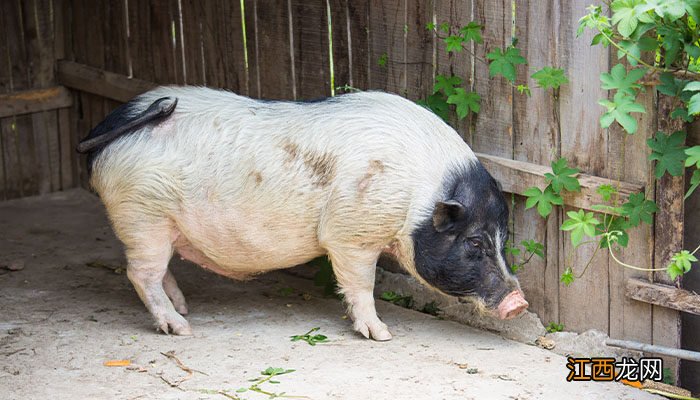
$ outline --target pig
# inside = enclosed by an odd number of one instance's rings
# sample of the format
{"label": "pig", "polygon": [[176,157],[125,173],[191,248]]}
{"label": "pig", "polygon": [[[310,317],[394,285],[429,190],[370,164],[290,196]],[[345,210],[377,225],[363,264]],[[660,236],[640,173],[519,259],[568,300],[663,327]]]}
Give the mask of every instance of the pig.
{"label": "pig", "polygon": [[186,87],[159,87],[137,97],[113,111],[78,147],[88,154],[91,185],[101,199],[117,237],[123,242],[128,263],[127,276],[162,332],[189,336],[193,331],[184,316],[188,311],[186,300],[167,265],[174,253],[210,271],[239,280],[269,271],[295,266],[327,254],[329,258],[355,330],[365,337],[384,342],[393,336],[377,315],[373,293],[377,259],[383,252],[392,256],[418,281],[440,292],[473,302],[504,320],[517,316],[528,306],[517,279],[506,265],[505,250],[509,210],[499,186],[457,132],[432,112],[400,96],[374,91],[353,93],[310,102],[255,100],[220,89]]}

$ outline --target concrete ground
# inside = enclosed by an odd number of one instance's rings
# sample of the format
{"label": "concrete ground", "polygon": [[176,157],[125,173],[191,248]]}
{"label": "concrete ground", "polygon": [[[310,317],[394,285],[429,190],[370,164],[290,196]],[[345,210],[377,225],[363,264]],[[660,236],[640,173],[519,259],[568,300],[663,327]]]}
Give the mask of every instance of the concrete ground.
{"label": "concrete ground", "polygon": [[[486,332],[379,301],[378,310],[394,335],[392,342],[372,342],[353,333],[340,301],[326,297],[308,280],[280,272],[264,275],[250,282],[233,282],[186,263],[174,263],[174,273],[188,300],[194,337],[175,337],[155,332],[149,315],[126,278],[121,247],[112,234],[98,200],[82,189],[0,203],[0,264],[21,270],[0,269],[0,399],[70,398],[75,399],[264,399],[270,396],[252,390],[236,393],[238,388],[250,388],[262,370],[272,366],[296,371],[272,378],[280,383],[264,382],[252,389],[314,399],[536,399],[548,398],[643,399],[656,397],[618,383],[566,382],[565,358],[537,347],[526,345]],[[304,333],[315,327],[331,341],[314,346],[290,340],[290,336]],[[130,360],[130,366],[109,367],[102,364],[111,360]]]}

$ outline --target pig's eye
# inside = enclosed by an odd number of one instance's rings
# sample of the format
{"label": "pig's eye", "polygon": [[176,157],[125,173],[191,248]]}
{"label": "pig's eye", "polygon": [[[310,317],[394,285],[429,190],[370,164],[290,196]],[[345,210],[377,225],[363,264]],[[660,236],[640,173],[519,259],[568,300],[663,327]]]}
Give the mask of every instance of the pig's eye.
{"label": "pig's eye", "polygon": [[483,248],[483,243],[480,238],[476,237],[471,237],[467,239],[467,241],[469,244],[471,246],[475,248]]}

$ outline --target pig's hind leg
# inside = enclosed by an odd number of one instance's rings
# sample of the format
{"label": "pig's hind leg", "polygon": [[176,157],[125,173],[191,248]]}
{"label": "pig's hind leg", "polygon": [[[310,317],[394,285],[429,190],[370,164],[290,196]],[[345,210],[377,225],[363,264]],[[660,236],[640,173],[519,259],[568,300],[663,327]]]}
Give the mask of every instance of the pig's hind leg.
{"label": "pig's hind leg", "polygon": [[188,310],[185,298],[182,292],[178,286],[174,276],[170,269],[168,268],[163,279],[163,287],[165,292],[168,297],[172,302],[177,312],[182,315],[186,315],[188,312]]}
{"label": "pig's hind leg", "polygon": [[179,335],[191,335],[192,331],[189,324],[178,311],[187,311],[184,298],[168,268],[168,264],[173,253],[172,236],[168,227],[157,228],[153,225],[145,227],[141,224],[134,224],[126,231],[117,228],[119,235],[127,249],[126,253],[128,261],[127,276],[134,286],[139,296],[156,321],[156,327],[165,333],[173,333]]}
{"label": "pig's hind leg", "polygon": [[353,328],[367,338],[382,341],[390,340],[392,336],[387,327],[377,316],[373,293],[374,289],[376,265],[379,253],[373,250],[368,250],[349,248],[334,249],[328,248],[328,252],[339,287],[339,292],[343,294],[348,307],[348,312],[353,321]]}

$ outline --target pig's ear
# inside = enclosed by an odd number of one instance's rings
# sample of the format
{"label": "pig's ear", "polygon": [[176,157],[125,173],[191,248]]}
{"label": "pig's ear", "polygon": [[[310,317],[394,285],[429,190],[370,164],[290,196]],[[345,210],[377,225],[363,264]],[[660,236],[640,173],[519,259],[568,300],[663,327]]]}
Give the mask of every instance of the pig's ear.
{"label": "pig's ear", "polygon": [[448,200],[443,202],[438,202],[433,213],[433,225],[437,232],[443,232],[448,230],[454,226],[455,222],[462,218],[465,213],[465,207],[459,202],[452,200]]}

